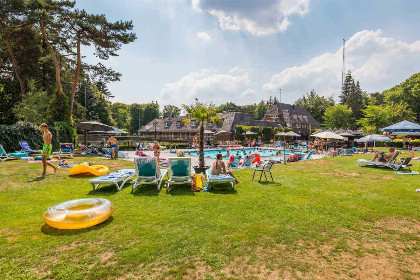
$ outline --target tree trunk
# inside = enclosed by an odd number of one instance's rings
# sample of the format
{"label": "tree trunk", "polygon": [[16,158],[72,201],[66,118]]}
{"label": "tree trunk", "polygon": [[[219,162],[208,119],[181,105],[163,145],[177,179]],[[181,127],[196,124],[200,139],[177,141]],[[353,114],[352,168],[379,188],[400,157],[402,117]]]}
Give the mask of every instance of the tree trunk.
{"label": "tree trunk", "polygon": [[204,161],[204,124],[201,120],[199,130],[199,167],[202,168],[203,168],[205,164]]}
{"label": "tree trunk", "polygon": [[75,95],[77,88],[79,80],[79,78],[81,70],[81,39],[79,34],[78,33],[77,42],[77,64],[74,81],[71,94],[71,100],[70,115],[72,115],[73,111],[73,110]]}
{"label": "tree trunk", "polygon": [[61,95],[62,93],[61,75],[61,71],[59,62],[56,56],[55,50],[54,49],[50,43],[47,37],[44,24],[44,17],[42,16],[40,20],[40,25],[43,37],[46,44],[52,57],[53,63],[54,61],[56,75],[57,91],[57,95]]}
{"label": "tree trunk", "polygon": [[21,92],[21,100],[23,101],[26,93],[24,83],[22,78],[20,75],[17,62],[15,57],[14,54],[11,43],[9,35],[6,35],[6,39],[8,48],[12,61],[15,74],[20,86]]}

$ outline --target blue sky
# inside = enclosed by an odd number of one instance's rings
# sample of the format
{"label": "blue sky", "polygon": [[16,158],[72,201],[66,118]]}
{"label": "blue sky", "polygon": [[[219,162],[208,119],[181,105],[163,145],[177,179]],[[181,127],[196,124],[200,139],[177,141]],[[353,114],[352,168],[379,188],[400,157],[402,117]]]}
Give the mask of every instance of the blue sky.
{"label": "blue sky", "polygon": [[[110,88],[115,96],[113,100],[128,103],[143,103],[157,100],[160,105],[189,103],[196,97],[203,101],[219,104],[230,101],[240,104],[253,103],[279,93],[277,89],[282,87],[283,101],[291,103],[313,88],[321,95],[337,97],[340,91],[341,77],[341,46],[343,37],[347,40],[347,69],[353,71],[355,78],[360,80],[362,88],[370,92],[381,91],[401,82],[412,74],[420,71],[420,19],[419,15],[420,1],[410,0],[403,1],[275,0],[191,0],[113,0],[79,0],[76,5],[92,13],[104,13],[109,20],[133,20],[138,40],[123,47],[117,56],[103,63],[123,74],[121,81],[111,84]],[[96,62],[91,50],[85,49],[85,54],[90,62]]]}

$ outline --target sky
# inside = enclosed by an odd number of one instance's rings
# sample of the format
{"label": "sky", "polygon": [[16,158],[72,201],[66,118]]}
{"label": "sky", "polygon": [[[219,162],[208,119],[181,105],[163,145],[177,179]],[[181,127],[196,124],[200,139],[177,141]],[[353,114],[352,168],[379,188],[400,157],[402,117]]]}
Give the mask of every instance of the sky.
{"label": "sky", "polygon": [[78,0],[76,6],[90,13],[105,14],[109,20],[132,20],[137,38],[135,42],[123,46],[118,56],[105,61],[98,61],[89,48],[82,49],[89,63],[99,62],[123,74],[121,80],[108,85],[114,96],[112,102],[137,103],[146,103],[157,100],[160,105],[179,105],[192,103],[195,98],[218,105],[230,101],[240,105],[255,103],[278,95],[281,87],[281,102],[292,103],[313,89],[320,95],[337,99],[341,88],[342,54],[342,41],[346,40],[346,71],[351,70],[354,78],[360,81],[361,88],[369,92],[380,92],[402,82],[413,74],[420,71],[420,0],[356,0],[350,1],[338,0],[114,0]]}

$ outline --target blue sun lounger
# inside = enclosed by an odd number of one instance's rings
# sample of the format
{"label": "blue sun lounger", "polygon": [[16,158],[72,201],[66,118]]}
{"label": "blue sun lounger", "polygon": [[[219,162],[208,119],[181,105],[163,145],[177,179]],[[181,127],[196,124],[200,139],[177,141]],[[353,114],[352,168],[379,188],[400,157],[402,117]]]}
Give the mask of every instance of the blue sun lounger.
{"label": "blue sun lounger", "polygon": [[157,190],[160,191],[162,182],[167,173],[167,169],[160,169],[156,157],[151,158],[147,157],[136,157],[134,160],[134,165],[137,177],[136,179],[131,182],[132,186],[132,193],[138,185],[149,184],[157,184]]}
{"label": "blue sun lounger", "polygon": [[89,182],[92,186],[94,191],[95,190],[102,184],[108,184],[106,185],[112,184],[116,185],[118,191],[122,189],[125,183],[134,176],[135,176],[136,173],[134,169],[122,169],[117,171],[89,180]]}
{"label": "blue sun lounger", "polygon": [[35,150],[31,149],[27,142],[28,141],[19,141],[19,143],[21,147],[23,152],[27,152],[29,154],[33,154],[42,153],[42,150]]}
{"label": "blue sun lounger", "polygon": [[210,169],[207,169],[206,172],[207,182],[205,188],[204,186],[204,190],[207,190],[212,187],[210,186],[213,184],[225,184],[229,183],[231,184],[231,188],[234,189],[235,178],[227,174],[212,175]]}

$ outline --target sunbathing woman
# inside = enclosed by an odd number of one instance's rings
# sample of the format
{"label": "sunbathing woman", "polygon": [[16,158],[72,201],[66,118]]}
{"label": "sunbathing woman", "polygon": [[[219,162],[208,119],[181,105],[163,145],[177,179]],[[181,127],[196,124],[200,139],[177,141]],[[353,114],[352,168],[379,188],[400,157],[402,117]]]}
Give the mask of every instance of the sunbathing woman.
{"label": "sunbathing woman", "polygon": [[232,176],[234,179],[235,177],[235,182],[236,184],[240,183],[233,174],[232,172],[226,170],[226,167],[224,162],[223,161],[223,157],[221,153],[218,153],[216,157],[216,159],[212,165],[212,167],[211,174],[214,175],[226,174]]}

